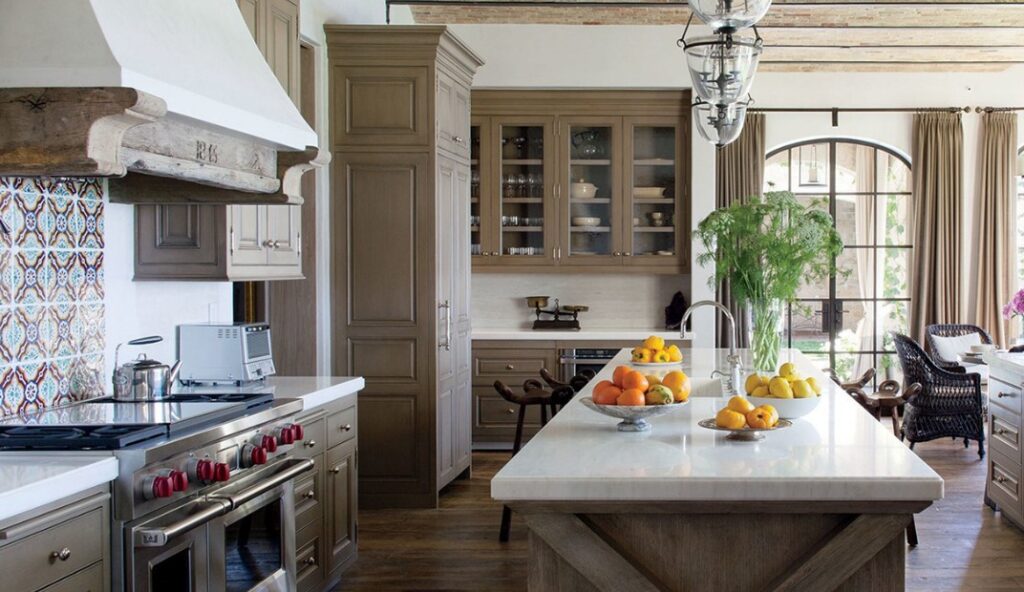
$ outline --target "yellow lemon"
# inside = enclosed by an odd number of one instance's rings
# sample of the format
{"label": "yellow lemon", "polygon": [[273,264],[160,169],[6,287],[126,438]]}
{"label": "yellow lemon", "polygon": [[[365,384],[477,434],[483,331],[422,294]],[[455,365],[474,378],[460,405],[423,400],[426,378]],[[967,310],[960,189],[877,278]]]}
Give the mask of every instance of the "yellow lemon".
{"label": "yellow lemon", "polygon": [[796,366],[792,363],[788,362],[781,365],[778,372],[779,376],[786,378],[792,375],[796,375],[797,373]]}
{"label": "yellow lemon", "polygon": [[715,420],[717,426],[729,429],[743,429],[746,425],[746,419],[745,415],[727,408],[724,408],[716,414]]}
{"label": "yellow lemon", "polygon": [[807,383],[811,388],[815,394],[820,396],[823,390],[814,377],[809,377],[805,379]]}
{"label": "yellow lemon", "polygon": [[661,384],[661,380],[658,376],[654,375],[646,375],[647,380],[650,387],[656,386]]}
{"label": "yellow lemon", "polygon": [[766,398],[771,396],[768,386],[762,385],[758,385],[750,394],[749,396]]}
{"label": "yellow lemon", "polygon": [[791,383],[792,390],[794,398],[809,398],[815,396],[815,394],[811,386],[804,380],[796,380]]}
{"label": "yellow lemon", "polygon": [[674,345],[670,345],[666,350],[669,355],[670,361],[675,362],[680,362],[684,359],[681,351],[678,346]]}
{"label": "yellow lemon", "polygon": [[654,350],[661,350],[665,348],[665,342],[663,338],[656,336],[649,336],[643,343],[643,347]]}
{"label": "yellow lemon", "polygon": [[745,385],[745,392],[748,394],[752,394],[756,388],[763,385],[764,383],[763,377],[757,374],[751,374],[746,378]]}
{"label": "yellow lemon", "polygon": [[769,383],[769,390],[772,397],[786,399],[790,399],[794,397],[792,387],[788,381],[780,376],[776,376],[771,379]]}
{"label": "yellow lemon", "polygon": [[756,407],[744,397],[737,395],[730,398],[727,404],[727,408],[742,414],[746,414]]}

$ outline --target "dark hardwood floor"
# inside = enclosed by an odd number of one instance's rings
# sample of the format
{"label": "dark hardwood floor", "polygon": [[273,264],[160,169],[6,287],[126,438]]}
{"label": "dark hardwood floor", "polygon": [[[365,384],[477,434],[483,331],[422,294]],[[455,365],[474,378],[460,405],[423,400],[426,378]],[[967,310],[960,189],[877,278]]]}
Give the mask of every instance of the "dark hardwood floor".
{"label": "dark hardwood floor", "polygon": [[[521,592],[526,590],[526,533],[523,524],[514,517],[511,542],[502,545],[497,539],[501,508],[489,499],[489,480],[508,458],[508,453],[480,452],[473,454],[473,477],[453,483],[444,493],[438,510],[364,511],[360,513],[359,560],[347,574],[337,592],[454,591]],[[916,446],[915,450],[945,479],[945,498],[917,517],[920,545],[907,553],[907,591],[919,592],[1024,590],[1024,534],[982,504],[985,464],[977,458],[976,448],[964,449],[962,443],[942,440]]]}

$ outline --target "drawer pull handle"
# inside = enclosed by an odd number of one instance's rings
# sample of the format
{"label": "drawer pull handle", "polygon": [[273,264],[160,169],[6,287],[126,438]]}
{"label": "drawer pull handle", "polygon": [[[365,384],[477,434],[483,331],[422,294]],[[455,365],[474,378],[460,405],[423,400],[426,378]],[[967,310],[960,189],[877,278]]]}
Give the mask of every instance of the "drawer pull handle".
{"label": "drawer pull handle", "polygon": [[346,432],[351,431],[353,425],[349,424],[344,424],[346,425],[340,426],[340,430]]}
{"label": "drawer pull handle", "polygon": [[307,499],[314,499],[315,497],[315,492],[314,490],[310,490],[303,495]]}
{"label": "drawer pull handle", "polygon": [[1007,430],[1003,428],[996,428],[994,431],[996,435],[1000,435],[1001,436],[1006,435],[1010,433],[1009,430]]}
{"label": "drawer pull handle", "polygon": [[334,474],[338,474],[341,472],[341,468],[339,467],[334,467],[331,469],[331,473]]}
{"label": "drawer pull handle", "polygon": [[315,556],[311,556],[307,558],[306,557],[305,563],[310,566],[314,566],[317,564],[317,560]]}
{"label": "drawer pull handle", "polygon": [[67,547],[60,549],[62,550],[51,552],[51,559],[55,560],[66,561],[71,557],[71,550]]}
{"label": "drawer pull handle", "polygon": [[515,414],[515,409],[511,407],[507,408],[506,407],[505,413],[508,414]]}
{"label": "drawer pull handle", "polygon": [[512,364],[507,364],[506,366],[506,370],[514,370],[515,368],[516,367]]}
{"label": "drawer pull handle", "polygon": [[308,448],[316,447],[317,443],[315,440],[308,440],[304,442],[304,446]]}
{"label": "drawer pull handle", "polygon": [[464,143],[464,139],[460,136],[459,136],[456,135],[451,138],[457,143]]}
{"label": "drawer pull handle", "polygon": [[1001,475],[995,475],[993,479],[996,483],[1001,484],[1002,484],[1006,483],[1008,479],[1005,476]]}
{"label": "drawer pull handle", "polygon": [[1000,392],[996,394],[998,398],[1011,397],[1017,396],[1014,394],[1016,393],[1010,393]]}

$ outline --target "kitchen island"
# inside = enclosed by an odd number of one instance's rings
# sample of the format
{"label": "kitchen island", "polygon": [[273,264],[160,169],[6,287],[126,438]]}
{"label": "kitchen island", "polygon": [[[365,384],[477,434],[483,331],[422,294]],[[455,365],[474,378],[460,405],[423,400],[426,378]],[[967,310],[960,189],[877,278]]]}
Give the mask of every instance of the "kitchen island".
{"label": "kitchen island", "polygon": [[619,433],[615,419],[594,413],[579,402],[597,381],[609,378],[615,366],[629,360],[624,350],[492,479],[492,497],[512,507],[524,519],[530,531],[529,591],[568,590],[663,591],[670,590],[851,590],[898,591],[904,589],[905,530],[912,516],[943,496],[943,479],[796,351],[786,350],[781,357],[826,387],[819,405],[811,414],[757,442],[735,442],[696,424],[722,407],[726,399],[708,395],[707,380],[713,370],[726,368],[724,350],[685,349],[683,369],[699,388],[685,409],[651,420],[651,432]]}

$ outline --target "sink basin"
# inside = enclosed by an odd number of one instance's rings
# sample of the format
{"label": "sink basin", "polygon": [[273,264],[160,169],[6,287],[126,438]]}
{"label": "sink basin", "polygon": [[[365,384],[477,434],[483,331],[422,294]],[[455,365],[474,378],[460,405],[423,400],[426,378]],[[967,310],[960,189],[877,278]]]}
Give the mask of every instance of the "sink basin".
{"label": "sink basin", "polygon": [[714,398],[719,398],[724,396],[724,386],[720,378],[703,378],[691,377],[691,397]]}

